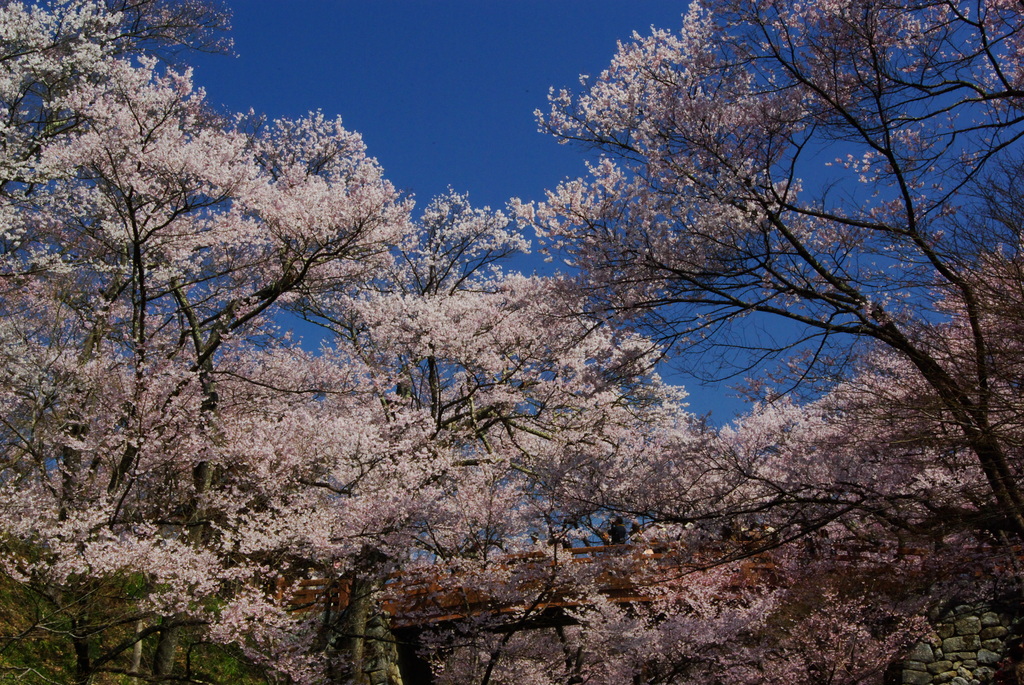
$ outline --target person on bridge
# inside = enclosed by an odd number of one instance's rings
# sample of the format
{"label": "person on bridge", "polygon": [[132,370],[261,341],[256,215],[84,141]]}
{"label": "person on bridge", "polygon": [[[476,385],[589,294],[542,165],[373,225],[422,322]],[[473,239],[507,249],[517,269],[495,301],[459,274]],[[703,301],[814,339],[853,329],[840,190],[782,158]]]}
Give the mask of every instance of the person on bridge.
{"label": "person on bridge", "polygon": [[627,530],[622,517],[617,515],[613,520],[609,530],[610,544],[615,545],[623,545],[627,543]]}

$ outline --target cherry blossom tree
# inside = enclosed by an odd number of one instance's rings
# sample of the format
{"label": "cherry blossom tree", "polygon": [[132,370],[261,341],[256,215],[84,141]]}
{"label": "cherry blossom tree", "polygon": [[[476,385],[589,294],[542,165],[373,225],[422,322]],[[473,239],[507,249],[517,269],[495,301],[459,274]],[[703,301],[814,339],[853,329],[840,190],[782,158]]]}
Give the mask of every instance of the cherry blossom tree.
{"label": "cherry blossom tree", "polygon": [[[325,437],[335,431],[320,423],[328,403],[313,401],[317,392],[357,393],[352,372],[279,343],[272,317],[285,302],[316,286],[348,287],[358,281],[406,228],[408,210],[354,135],[318,113],[297,121],[226,120],[209,110],[187,73],[160,67],[143,51],[151,41],[168,48],[204,32],[218,15],[204,6],[153,2],[120,6],[81,1],[47,9],[7,3],[10,33],[4,48],[9,144],[5,149],[3,252],[4,446],[5,575],[38,610],[36,623],[13,628],[27,635],[38,629],[66,638],[74,655],[71,677],[84,684],[103,671],[173,678],[181,639],[191,628],[255,655],[298,677],[316,663],[300,653],[298,624],[269,600],[270,552],[300,554],[304,543],[273,533],[289,515],[309,516],[318,503],[298,496],[335,458],[356,469],[366,446],[346,441],[313,458],[310,429]],[[288,423],[305,420],[289,442],[267,441],[262,450],[246,451],[231,436],[289,435]],[[302,462],[280,483],[267,476],[277,458]],[[393,441],[377,456],[394,459],[414,435]],[[366,412],[357,402],[330,421]],[[144,671],[137,644],[148,644]],[[29,675],[36,663],[10,666]],[[260,381],[277,392],[253,393]],[[282,451],[271,459],[266,448],[276,443]],[[330,529],[310,526],[313,539]]]}
{"label": "cherry blossom tree", "polygon": [[[558,94],[550,128],[621,155],[596,166],[594,183],[567,183],[543,205],[518,210],[573,249],[590,270],[587,292],[570,278],[523,276],[508,266],[530,246],[511,218],[450,190],[415,214],[353,132],[320,113],[279,121],[214,112],[188,73],[159,62],[182,46],[215,47],[225,15],[206,3],[77,1],[39,6],[5,2],[0,50],[5,143],[0,152],[0,590],[32,610],[1,618],[0,667],[17,678],[84,683],[119,675],[156,681],[229,679],[214,669],[227,662],[246,677],[299,683],[362,678],[369,667],[373,614],[404,580],[426,574],[440,592],[485,598],[502,612],[473,611],[424,633],[438,678],[456,682],[669,682],[870,681],[918,629],[923,594],[951,581],[948,568],[930,561],[904,574],[892,550],[923,540],[969,551],[981,535],[1007,528],[991,506],[1015,502],[1017,348],[999,337],[1013,317],[1019,241],[952,250],[980,232],[961,226],[957,198],[1011,142],[1013,94],[985,81],[960,101],[960,81],[932,99],[991,116],[988,134],[925,109],[941,85],[907,69],[968,35],[1005,38],[957,60],[965,67],[1011,59],[1014,16],[994,6],[981,22],[940,3],[909,10],[864,6],[902,29],[903,42],[862,30],[848,9],[723,6],[690,11],[681,38],[664,33],[623,48],[614,66],[579,102]],[[777,314],[818,330],[827,342],[814,362],[825,362],[839,333],[881,340],[813,403],[766,403],[732,425],[716,431],[687,413],[683,392],[656,376],[660,345],[608,314],[621,309],[681,341],[746,312]],[[795,180],[820,134],[855,144],[856,122],[874,116],[856,140],[877,142],[868,157],[829,169],[865,175],[864,188],[833,202],[805,202]],[[295,612],[286,584],[302,577],[324,578],[348,589],[345,611]],[[615,514],[645,525],[633,549],[575,560]],[[838,51],[860,37],[896,61],[871,61],[888,93],[869,111],[863,83],[846,78],[868,53]],[[809,67],[797,43],[834,56],[831,87],[785,65]],[[322,327],[323,346],[310,350],[281,328],[285,315]],[[626,603],[614,600],[609,578],[647,578]],[[866,556],[839,563],[821,549],[872,545]],[[30,652],[41,634],[61,657],[43,662]],[[985,229],[1017,230],[989,206]],[[813,612],[821,596],[835,598],[835,617]],[[740,41],[742,28],[764,30],[761,42]],[[949,150],[983,152],[954,166]],[[892,117],[911,98],[917,120]],[[851,111],[838,119],[824,106],[833,100]],[[737,40],[704,41],[718,28]]]}
{"label": "cherry blossom tree", "polygon": [[[659,31],[623,44],[608,70],[584,83],[583,93],[554,92],[543,125],[560,139],[598,151],[587,178],[561,184],[543,203],[519,205],[519,217],[537,227],[579,271],[593,317],[628,323],[674,346],[683,365],[762,373],[749,381],[766,401],[721,431],[679,417],[626,440],[601,474],[567,488],[642,520],[666,522],[665,536],[740,534],[785,565],[783,606],[807,606],[799,588],[834,597],[849,622],[808,613],[769,612],[740,643],[751,649],[714,663],[706,676],[745,680],[878,682],[881,667],[914,632],[915,597],[1007,592],[1016,582],[996,546],[1021,530],[1018,354],[1020,205],[1014,182],[1018,176],[1020,12],[1007,3],[758,3],[726,0],[693,4],[679,32]],[[858,665],[845,660],[843,642],[867,648]],[[781,358],[781,378],[762,371],[769,358]],[[879,640],[856,639],[858,621]],[[889,615],[870,617],[863,608],[874,605]],[[863,585],[843,584],[842,575],[862,578]],[[807,391],[786,399],[790,386]]]}
{"label": "cherry blossom tree", "polygon": [[[226,117],[210,110],[188,73],[160,65],[150,52],[203,33],[216,13],[201,11],[193,25],[178,24],[192,9],[176,3],[118,5],[80,2],[46,8],[7,3],[12,35],[5,46],[10,143],[5,149],[0,335],[3,339],[3,555],[4,585],[35,610],[11,619],[7,647],[24,657],[3,662],[16,676],[91,681],[106,672],[158,679],[207,679],[213,651],[226,650],[247,669],[272,670],[299,683],[359,672],[366,613],[387,574],[414,563],[448,559],[477,568],[483,585],[501,578],[493,556],[526,548],[568,526],[554,483],[563,472],[589,467],[585,445],[616,439],[645,412],[679,395],[649,375],[655,349],[651,342],[580,315],[579,299],[564,281],[505,274],[497,263],[527,246],[502,213],[475,209],[454,192],[429,204],[417,222],[356,135],[318,113],[299,120],[266,121],[253,116]],[[281,575],[347,579],[352,589],[351,609],[336,626],[291,612],[273,584]],[[328,345],[316,353],[304,350],[277,327],[282,312],[302,315],[328,329]],[[19,647],[44,633],[71,656],[67,667],[34,659]],[[600,505],[578,505],[574,515],[601,517]]]}
{"label": "cherry blossom tree", "polygon": [[[589,178],[563,183],[542,204],[521,206],[521,216],[541,229],[580,266],[595,310],[606,316],[624,315],[690,353],[702,350],[725,357],[746,350],[749,364],[793,350],[787,360],[798,383],[840,377],[852,355],[873,344],[891,349],[912,366],[931,390],[941,424],[954,427],[982,470],[991,496],[984,510],[993,524],[1019,533],[1024,527],[1024,504],[1019,485],[1019,454],[1000,412],[996,350],[1003,345],[996,310],[1012,308],[1017,299],[1011,281],[985,280],[990,261],[1015,262],[1020,226],[967,220],[979,214],[970,189],[1001,165],[1013,161],[1020,135],[1021,16],[1017,5],[1003,2],[807,3],[716,1],[692,4],[679,32],[663,31],[622,44],[612,64],[579,95],[557,91],[542,124],[557,136],[601,151]],[[953,321],[962,331],[954,351],[944,337]],[[772,321],[783,322],[758,339],[749,330]]]}
{"label": "cherry blossom tree", "polygon": [[44,141],[75,128],[82,122],[74,111],[66,107],[61,98],[78,84],[107,78],[106,70],[115,64],[117,58],[144,53],[169,57],[185,49],[221,51],[231,44],[223,38],[228,18],[226,10],[214,3],[155,0],[131,1],[111,0],[107,2],[70,2],[51,12],[46,6],[18,2],[5,2],[0,12],[6,31],[0,63],[0,101],[3,107],[4,165],[0,180],[6,198],[47,177],[47,170],[39,165],[37,157]]}
{"label": "cherry blossom tree", "polygon": [[[603,505],[563,496],[566,473],[595,468],[597,443],[612,444],[661,404],[679,401],[680,393],[649,375],[657,349],[644,338],[605,327],[578,313],[582,303],[565,281],[505,274],[500,262],[526,246],[501,213],[473,209],[464,196],[453,192],[428,204],[414,231],[393,247],[391,261],[370,288],[358,293],[340,292],[303,300],[297,309],[337,334],[337,345],[371,368],[385,414],[402,423],[410,415],[431,424],[431,451],[446,450],[452,460],[430,480],[431,506],[406,527],[416,537],[409,545],[420,562],[440,563],[499,604],[528,607],[538,598],[532,586],[526,590],[509,585],[507,554],[522,552],[551,554],[548,539],[592,535],[583,522],[608,515]],[[491,665],[510,663],[507,640],[488,651]],[[572,565],[561,565],[558,576],[571,583]]]}

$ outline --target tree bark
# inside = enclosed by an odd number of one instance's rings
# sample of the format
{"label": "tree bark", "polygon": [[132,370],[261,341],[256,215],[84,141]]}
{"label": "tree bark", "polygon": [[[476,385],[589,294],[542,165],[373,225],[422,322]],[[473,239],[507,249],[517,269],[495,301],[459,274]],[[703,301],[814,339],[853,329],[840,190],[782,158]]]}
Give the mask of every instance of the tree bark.
{"label": "tree bark", "polygon": [[158,678],[172,675],[174,668],[176,651],[180,640],[181,627],[173,617],[162,617],[163,626],[160,631],[153,663],[153,675]]}

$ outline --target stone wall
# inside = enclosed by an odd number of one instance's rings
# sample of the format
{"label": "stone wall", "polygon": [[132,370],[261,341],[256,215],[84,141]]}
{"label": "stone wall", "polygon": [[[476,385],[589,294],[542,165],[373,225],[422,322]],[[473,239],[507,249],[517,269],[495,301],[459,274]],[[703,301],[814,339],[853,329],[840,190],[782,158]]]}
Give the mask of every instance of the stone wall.
{"label": "stone wall", "polygon": [[929,619],[934,630],[911,649],[900,666],[897,682],[903,685],[986,685],[994,682],[997,671],[1011,641],[1019,638],[1018,611],[1007,606],[988,604],[960,605],[941,613],[935,612]]}
{"label": "stone wall", "polygon": [[399,664],[399,655],[395,638],[390,629],[390,617],[377,611],[367,622],[363,666],[364,680],[358,681],[374,685],[403,685],[403,679]]}

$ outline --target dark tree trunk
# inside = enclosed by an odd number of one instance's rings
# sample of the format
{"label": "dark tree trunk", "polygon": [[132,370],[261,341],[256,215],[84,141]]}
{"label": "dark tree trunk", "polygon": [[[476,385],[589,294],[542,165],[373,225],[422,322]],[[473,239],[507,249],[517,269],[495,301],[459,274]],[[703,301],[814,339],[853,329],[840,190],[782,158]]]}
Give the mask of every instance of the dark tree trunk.
{"label": "dark tree trunk", "polygon": [[165,616],[162,620],[162,627],[159,633],[159,637],[153,661],[153,675],[158,678],[169,676],[173,674],[177,649],[180,638],[181,626],[172,618]]}

